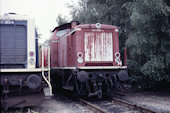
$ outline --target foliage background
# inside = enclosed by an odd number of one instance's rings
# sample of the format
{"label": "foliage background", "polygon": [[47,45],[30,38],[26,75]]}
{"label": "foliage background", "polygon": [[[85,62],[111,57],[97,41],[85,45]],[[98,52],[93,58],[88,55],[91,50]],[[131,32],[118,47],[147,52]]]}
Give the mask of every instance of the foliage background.
{"label": "foliage background", "polygon": [[[145,88],[158,88],[161,86],[164,88],[170,88],[170,3],[166,0],[79,0],[78,7],[73,4],[69,4],[68,6],[70,9],[70,13],[72,16],[72,20],[78,21],[82,23],[96,23],[98,22],[104,24],[109,24],[114,25],[119,27],[119,37],[120,43],[121,53],[122,55],[125,47],[128,51],[128,60],[127,62],[129,71],[131,78],[130,80],[137,83],[141,86]],[[60,15],[57,18],[57,22],[60,24],[66,23],[68,20]]]}

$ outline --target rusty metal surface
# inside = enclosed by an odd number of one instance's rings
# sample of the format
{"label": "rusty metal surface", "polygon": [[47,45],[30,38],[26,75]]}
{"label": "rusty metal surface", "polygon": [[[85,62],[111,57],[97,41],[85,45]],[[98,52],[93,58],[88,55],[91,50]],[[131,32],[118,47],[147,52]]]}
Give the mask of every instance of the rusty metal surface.
{"label": "rusty metal surface", "polygon": [[[118,28],[115,26],[101,24],[101,28],[96,28],[95,24],[84,24],[75,26],[73,30],[72,28],[72,24],[68,24],[67,26],[62,26],[56,27],[53,31],[53,33],[50,40],[51,40],[50,44],[51,48],[51,67],[72,67],[101,66],[118,66],[118,65],[115,61],[115,53],[119,53],[119,47]],[[70,29],[62,36],[57,36],[56,34],[61,31],[66,29]],[[83,53],[82,59],[82,63],[78,63],[78,58],[80,58],[76,55],[80,52]],[[73,32],[71,32],[75,29],[79,29],[80,30],[76,30]],[[54,40],[59,40],[57,41]]]}

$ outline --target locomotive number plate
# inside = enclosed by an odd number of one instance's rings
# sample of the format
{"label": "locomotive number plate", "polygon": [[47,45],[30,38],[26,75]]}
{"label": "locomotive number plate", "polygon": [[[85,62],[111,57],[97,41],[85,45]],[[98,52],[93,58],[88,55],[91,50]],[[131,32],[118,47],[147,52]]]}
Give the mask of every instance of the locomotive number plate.
{"label": "locomotive number plate", "polygon": [[2,20],[1,19],[0,24],[14,24],[14,21],[10,20]]}
{"label": "locomotive number plate", "polygon": [[92,32],[104,32],[104,30],[100,29],[92,29]]}

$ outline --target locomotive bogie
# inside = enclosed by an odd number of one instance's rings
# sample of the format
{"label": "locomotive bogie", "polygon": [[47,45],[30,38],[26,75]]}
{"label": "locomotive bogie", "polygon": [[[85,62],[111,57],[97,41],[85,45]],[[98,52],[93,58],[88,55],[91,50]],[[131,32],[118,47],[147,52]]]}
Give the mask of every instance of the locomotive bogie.
{"label": "locomotive bogie", "polygon": [[119,76],[127,76],[129,75],[124,75],[128,73],[123,73],[123,75],[121,74],[126,70],[108,70],[110,69],[104,70],[93,69],[91,70],[73,69],[68,69],[62,70],[64,69],[58,69],[57,74],[51,76],[55,76],[57,78],[52,78],[56,80],[56,83],[60,83],[61,87],[64,89],[73,91],[75,95],[88,95],[89,97],[94,96],[98,96],[98,98],[102,98],[102,94],[108,94],[112,92],[114,88],[119,88],[123,87],[124,82],[129,78],[119,79],[120,78]]}
{"label": "locomotive bogie", "polygon": [[[2,72],[1,79],[1,84],[4,88],[5,85],[8,85],[9,88],[12,87],[14,88],[11,90],[9,90],[8,94],[12,93],[21,93],[19,94],[25,93],[25,87],[29,92],[30,89],[30,91],[34,89],[38,89],[42,88],[42,87],[44,84],[42,80],[42,78],[41,73],[14,73],[16,74],[11,73],[5,74],[5,73],[3,74]],[[24,89],[24,91],[22,90],[19,91],[21,92],[18,92],[17,88],[18,90],[18,88],[23,89]]]}

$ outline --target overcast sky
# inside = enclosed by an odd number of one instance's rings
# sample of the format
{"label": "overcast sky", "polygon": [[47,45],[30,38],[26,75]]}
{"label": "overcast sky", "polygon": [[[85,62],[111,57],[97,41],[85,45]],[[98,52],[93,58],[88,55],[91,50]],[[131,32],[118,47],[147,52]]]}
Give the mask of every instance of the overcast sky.
{"label": "overcast sky", "polygon": [[56,20],[56,16],[57,18],[58,14],[61,14],[69,18],[71,18],[69,14],[69,9],[67,8],[67,4],[70,3],[74,3],[76,4],[78,0],[0,0],[0,15],[2,15],[5,13],[13,12],[18,14],[25,15],[29,16],[30,17],[35,19],[36,26],[38,27],[38,31],[41,35],[42,33],[40,41],[41,43],[50,37],[50,30],[54,30],[52,29],[57,26]]}

